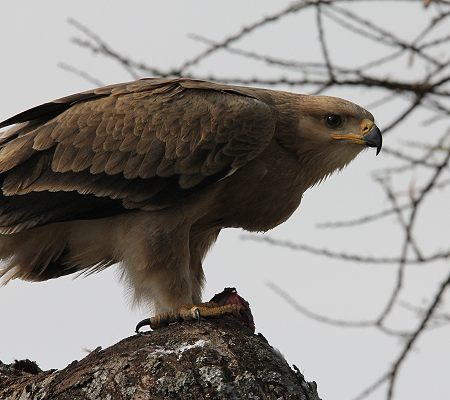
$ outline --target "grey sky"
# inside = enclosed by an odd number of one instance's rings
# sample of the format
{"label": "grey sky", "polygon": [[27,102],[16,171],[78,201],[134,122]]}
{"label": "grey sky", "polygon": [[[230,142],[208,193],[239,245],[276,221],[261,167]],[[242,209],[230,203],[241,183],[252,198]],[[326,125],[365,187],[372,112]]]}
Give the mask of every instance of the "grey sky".
{"label": "grey sky", "polygon": [[[393,266],[360,265],[344,263],[241,239],[242,231],[230,230],[222,233],[205,263],[207,282],[204,300],[228,286],[234,286],[250,302],[258,330],[310,379],[317,380],[322,398],[345,399],[352,398],[383,373],[399,351],[398,339],[384,336],[372,330],[332,328],[303,318],[268,288],[266,282],[271,281],[286,290],[303,305],[328,316],[352,320],[369,319],[378,313],[391,290],[395,273]],[[95,1],[59,2],[44,0],[38,1],[5,1],[1,6],[0,41],[1,60],[0,89],[0,120],[37,104],[89,88],[92,84],[57,67],[57,62],[64,62],[86,70],[107,84],[131,79],[126,72],[114,63],[71,44],[69,39],[78,33],[66,22],[70,16],[90,27],[123,54],[162,68],[173,67],[203,49],[203,45],[187,37],[187,33],[197,33],[218,40],[238,31],[241,27],[290,3],[286,1],[137,1],[127,2]],[[0,360],[4,362],[25,358],[35,359],[42,368],[62,368],[72,360],[84,357],[86,349],[108,346],[133,333],[136,322],[147,316],[145,310],[130,310],[125,292],[114,268],[81,280],[68,277],[37,284],[14,281],[0,289]],[[314,225],[319,222],[349,218],[384,208],[389,204],[369,175],[372,170],[390,165],[392,159],[382,154],[376,158],[373,151],[366,151],[344,171],[307,192],[300,208],[288,222],[268,233],[273,237],[370,255],[398,255],[401,237],[394,220],[343,230],[319,230]],[[448,374],[450,345],[448,339],[448,328],[435,330],[425,335],[401,372],[396,399],[428,398],[430,387],[436,386],[435,399],[450,398],[450,388],[441,386]],[[291,15],[280,24],[269,25],[240,42],[239,46],[286,58],[298,58],[303,54],[321,59],[316,43],[317,33],[310,15],[300,20]],[[235,76],[273,76],[273,70],[260,64],[220,52],[191,71],[202,75]],[[425,275],[420,267],[409,267],[407,274],[408,290],[403,297],[426,298],[448,269],[448,265],[435,263]],[[442,238],[435,226],[448,218],[437,211],[449,206],[437,200],[423,229],[425,242],[447,245],[448,237]],[[376,46],[367,49],[361,42],[348,46],[332,47],[332,56],[351,64],[382,50]],[[389,13],[368,2],[364,6],[371,17],[392,27],[399,21],[395,4]],[[407,121],[394,136],[385,138],[387,144],[395,145],[400,140],[421,135],[415,130],[418,121]],[[398,28],[406,38],[420,23],[420,3],[406,8],[409,14],[401,16],[412,23]],[[364,106],[371,102],[364,91],[341,91],[327,94],[349,98]],[[414,328],[416,320],[409,313],[394,312],[393,326]],[[391,118],[394,105],[372,110],[381,127]],[[347,41],[345,34],[336,29],[334,40]],[[404,61],[401,74],[413,74]],[[385,398],[382,390],[371,399]]]}

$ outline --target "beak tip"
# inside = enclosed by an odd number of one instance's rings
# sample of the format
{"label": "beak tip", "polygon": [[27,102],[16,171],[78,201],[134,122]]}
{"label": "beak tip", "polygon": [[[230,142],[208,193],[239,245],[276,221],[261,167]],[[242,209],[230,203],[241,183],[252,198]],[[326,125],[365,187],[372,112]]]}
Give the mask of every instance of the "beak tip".
{"label": "beak tip", "polygon": [[369,133],[364,136],[364,142],[365,140],[367,146],[376,148],[376,154],[377,156],[380,152],[382,147],[382,137],[381,133],[379,129],[376,125],[373,125],[373,126]]}

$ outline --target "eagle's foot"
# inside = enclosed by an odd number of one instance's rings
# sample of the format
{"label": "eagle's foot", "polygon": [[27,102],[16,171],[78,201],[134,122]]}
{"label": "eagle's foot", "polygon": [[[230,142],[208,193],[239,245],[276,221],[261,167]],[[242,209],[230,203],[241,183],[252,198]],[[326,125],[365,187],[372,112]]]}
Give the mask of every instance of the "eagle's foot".
{"label": "eagle's foot", "polygon": [[144,326],[149,325],[151,329],[159,329],[172,323],[185,321],[200,320],[200,318],[219,318],[225,316],[229,316],[234,318],[254,330],[254,326],[253,319],[248,302],[238,295],[236,289],[232,288],[227,288],[222,292],[217,294],[208,302],[195,305],[184,305],[174,312],[162,313],[140,322],[136,328],[136,332]]}
{"label": "eagle's foot", "polygon": [[238,315],[240,308],[240,306],[236,304],[225,305],[221,306],[211,302],[194,305],[184,305],[174,312],[171,312],[159,314],[150,318],[149,326],[154,330],[168,325],[177,322],[197,320],[198,322],[202,318],[208,318],[221,317],[225,315]]}

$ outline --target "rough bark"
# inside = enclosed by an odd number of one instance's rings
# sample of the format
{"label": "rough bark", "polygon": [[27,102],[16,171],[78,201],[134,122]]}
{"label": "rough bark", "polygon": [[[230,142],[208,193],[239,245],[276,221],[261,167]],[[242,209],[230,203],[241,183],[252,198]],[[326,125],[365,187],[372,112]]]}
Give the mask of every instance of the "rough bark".
{"label": "rough bark", "polygon": [[272,348],[261,334],[255,335],[251,330],[237,322],[229,319],[211,321],[191,322],[175,324],[159,330],[129,337],[106,349],[97,348],[81,361],[74,361],[62,370],[41,371],[36,364],[26,360],[7,365],[0,363],[0,400],[30,400],[127,399],[280,399],[319,400],[315,383],[306,381],[296,367],[294,371],[278,351]]}

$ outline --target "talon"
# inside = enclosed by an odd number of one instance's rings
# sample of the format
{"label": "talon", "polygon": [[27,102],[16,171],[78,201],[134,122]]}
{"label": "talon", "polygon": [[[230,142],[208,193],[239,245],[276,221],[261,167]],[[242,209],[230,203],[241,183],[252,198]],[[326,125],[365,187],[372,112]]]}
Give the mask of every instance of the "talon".
{"label": "talon", "polygon": [[135,329],[136,334],[137,333],[141,333],[138,331],[143,327],[148,325],[148,326],[152,325],[150,323],[150,318],[146,318],[138,323]]}
{"label": "talon", "polygon": [[192,314],[195,320],[196,319],[199,323],[201,315],[199,307],[193,307],[191,310]]}
{"label": "talon", "polygon": [[166,326],[172,323],[196,320],[200,322],[201,318],[207,319],[212,318],[218,318],[226,316],[230,316],[236,319],[254,331],[254,324],[253,319],[248,302],[238,295],[235,288],[226,288],[224,291],[216,295],[208,302],[197,305],[181,305],[178,310],[162,313],[140,322],[136,327],[136,333],[144,326],[149,325],[152,330],[156,330]]}

